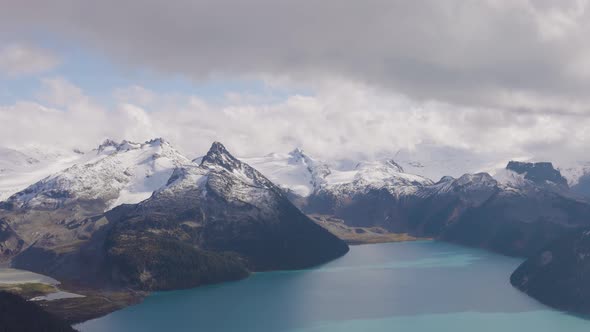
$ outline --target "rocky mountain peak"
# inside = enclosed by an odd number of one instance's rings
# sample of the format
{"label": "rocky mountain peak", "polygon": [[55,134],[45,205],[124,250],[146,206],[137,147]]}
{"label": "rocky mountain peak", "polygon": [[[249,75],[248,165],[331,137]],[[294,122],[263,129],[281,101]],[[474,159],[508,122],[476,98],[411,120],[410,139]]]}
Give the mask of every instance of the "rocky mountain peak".
{"label": "rocky mountain peak", "polygon": [[98,147],[97,149],[96,149],[99,154],[108,148],[111,147],[115,148],[119,146],[120,143],[117,142],[111,139],[105,139]]}
{"label": "rocky mountain peak", "polygon": [[524,178],[537,184],[542,185],[550,182],[562,186],[568,186],[567,180],[562,176],[559,170],[555,169],[551,162],[538,162],[534,163],[530,162],[526,162],[510,161],[507,166],[506,169],[514,172],[518,174],[524,175]]}
{"label": "rocky mountain peak", "polygon": [[141,147],[141,144],[126,140],[121,141],[120,143],[114,140],[110,139],[106,139],[96,150],[97,154],[106,153],[111,153],[123,151],[127,151],[133,149]]}
{"label": "rocky mountain peak", "polygon": [[107,139],[95,149],[97,152],[97,154],[106,153],[122,152],[137,149],[148,146],[151,147],[158,147],[171,146],[168,142],[162,138],[155,138],[142,143],[135,142],[127,140],[123,140],[120,142],[111,139]]}
{"label": "rocky mountain peak", "polygon": [[200,165],[204,167],[220,166],[224,168],[229,171],[240,168],[241,162],[236,158],[228,152],[224,145],[219,142],[214,142],[207,153],[202,159]]}
{"label": "rocky mountain peak", "polygon": [[158,137],[145,142],[148,144],[152,146],[159,146],[166,145],[170,145],[170,143],[166,140],[164,138]]}
{"label": "rocky mountain peak", "polygon": [[137,143],[125,140],[119,143],[110,139],[104,141],[96,150],[98,155],[80,158],[78,162],[69,167],[54,173],[13,194],[8,199],[15,207],[47,210],[53,211],[61,209],[65,206],[80,206],[79,201],[91,201],[94,203],[83,208],[90,213],[101,213],[105,210],[120,204],[129,203],[135,203],[149,197],[153,191],[165,184],[175,168],[189,164],[190,161],[169,145],[158,139],[142,143]]}
{"label": "rocky mountain peak", "polygon": [[398,172],[403,173],[405,172],[403,168],[404,167],[402,167],[392,159],[390,160],[388,160],[384,163],[389,166],[396,170]]}

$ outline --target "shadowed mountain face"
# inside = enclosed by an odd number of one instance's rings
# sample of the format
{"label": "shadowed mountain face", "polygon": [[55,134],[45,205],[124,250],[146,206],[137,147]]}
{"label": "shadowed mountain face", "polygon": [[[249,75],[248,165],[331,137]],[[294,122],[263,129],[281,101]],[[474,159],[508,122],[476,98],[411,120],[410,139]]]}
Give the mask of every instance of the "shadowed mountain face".
{"label": "shadowed mountain face", "polygon": [[579,194],[585,197],[590,198],[590,174],[586,174],[580,178],[578,183],[576,185],[572,186],[572,190],[578,194]]}
{"label": "shadowed mountain face", "polygon": [[26,300],[17,295],[6,292],[0,292],[0,331],[4,331],[37,332],[41,331],[50,332],[74,332],[75,330],[65,322],[45,311],[35,303]]}
{"label": "shadowed mountain face", "polygon": [[4,219],[0,219],[0,256],[9,257],[14,255],[18,253],[23,248],[24,242],[16,233]]}
{"label": "shadowed mountain face", "polygon": [[[47,274],[58,278],[75,279],[92,283],[104,283],[148,289],[168,289],[181,288],[245,277],[250,270],[292,269],[303,268],[326,262],[348,252],[346,244],[313,222],[292,204],[281,190],[257,171],[234,157],[219,143],[214,143],[199,165],[181,165],[174,170],[166,183],[147,199],[137,204],[122,205],[106,213],[78,215],[68,208],[54,209],[50,213],[63,215],[64,224],[54,217],[49,220],[34,210],[22,208],[4,211],[6,218],[21,229],[29,229],[37,223],[52,225],[46,236],[28,246],[12,260],[13,266]],[[78,205],[71,202],[63,207]],[[18,217],[24,213],[28,218]],[[21,223],[28,223],[27,228]]]}
{"label": "shadowed mountain face", "polygon": [[[132,207],[118,219],[107,240],[108,259],[113,269],[121,269],[121,262],[117,257],[128,254],[124,244],[157,236],[157,241],[172,241],[193,247],[207,253],[233,253],[216,258],[220,264],[241,263],[253,270],[297,269],[319,264],[335,258],[347,252],[348,248],[343,242],[313,222],[289,202],[281,190],[258,172],[230,155],[221,144],[215,143],[199,165],[176,169],[166,186],[155,192],[151,198]],[[129,256],[133,255],[135,251],[129,251]],[[122,264],[131,269],[126,262]]]}
{"label": "shadowed mountain face", "polygon": [[548,305],[564,310],[590,315],[590,231],[585,230],[570,234],[552,243],[528,259],[514,271],[511,277],[511,283],[517,288],[540,301]]}
{"label": "shadowed mountain face", "polygon": [[374,186],[366,189],[345,192],[325,190],[319,191],[308,197],[304,210],[309,213],[334,215],[350,226],[379,226],[394,232],[405,232],[418,236],[434,237],[461,244],[485,248],[509,255],[527,256],[534,253],[548,243],[572,231],[589,226],[587,217],[590,213],[590,205],[567,192],[567,181],[548,163],[527,164],[511,162],[505,171],[502,182],[485,173],[467,174],[457,179],[445,177],[435,184],[424,182],[399,183],[395,188]]}
{"label": "shadowed mountain face", "polygon": [[553,167],[552,163],[548,162],[540,162],[534,163],[526,162],[510,161],[505,169],[524,175],[524,178],[533,182],[538,185],[546,185],[548,182],[553,183],[559,186],[568,187],[567,179],[561,175],[561,173]]}

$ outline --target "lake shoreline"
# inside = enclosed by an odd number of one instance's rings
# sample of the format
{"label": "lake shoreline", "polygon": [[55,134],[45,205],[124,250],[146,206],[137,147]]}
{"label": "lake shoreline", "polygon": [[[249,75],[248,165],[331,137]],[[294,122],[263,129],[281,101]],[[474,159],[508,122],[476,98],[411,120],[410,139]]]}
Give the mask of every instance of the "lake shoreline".
{"label": "lake shoreline", "polygon": [[[483,330],[512,332],[527,330],[550,332],[565,329],[572,332],[585,331],[590,327],[589,321],[546,307],[515,289],[505,280],[507,276],[521,261],[516,258],[508,257],[477,248],[466,247],[440,241],[406,241],[404,242],[354,246],[347,255],[318,267],[284,273],[279,271],[256,273],[242,281],[218,284],[214,286],[168,292],[155,292],[139,305],[112,313],[108,317],[85,322],[74,327],[84,332],[143,332],[167,330],[191,331],[195,326],[204,331],[231,332],[235,330],[265,332],[287,331],[308,332],[354,332],[368,330],[375,332],[386,332],[395,329],[409,332],[434,330],[459,332],[473,330],[485,325]],[[453,298],[454,302],[449,304],[448,298]]]}
{"label": "lake shoreline", "polygon": [[[141,304],[145,298],[150,296],[153,292],[128,290],[118,290],[108,291],[76,287],[70,286],[59,287],[60,289],[70,292],[76,292],[86,297],[48,301],[43,301],[39,304],[48,311],[64,319],[69,323],[73,325],[80,324],[95,319],[100,318],[130,306]],[[387,233],[372,234],[361,239],[357,238],[340,238],[351,246],[359,246],[377,244],[422,241],[431,241],[431,238],[419,238],[406,235],[408,234],[393,233],[385,232]],[[190,290],[210,285],[204,285],[187,289],[177,289],[172,291]],[[217,283],[213,285],[218,285],[235,282],[234,281]]]}
{"label": "lake shoreline", "polygon": [[93,289],[67,286],[61,289],[85,296],[83,297],[71,298],[48,301],[39,301],[38,304],[49,312],[65,320],[72,325],[79,324],[94,319],[99,318],[133,305],[140,304],[145,298],[151,294],[150,292],[130,290],[131,289],[119,290],[113,290]]}

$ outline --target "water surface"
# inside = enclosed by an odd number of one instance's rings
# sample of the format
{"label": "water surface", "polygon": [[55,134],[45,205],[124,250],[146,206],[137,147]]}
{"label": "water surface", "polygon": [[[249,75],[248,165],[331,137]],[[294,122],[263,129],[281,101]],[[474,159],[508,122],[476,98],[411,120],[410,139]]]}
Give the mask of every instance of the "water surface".
{"label": "water surface", "polygon": [[298,271],[258,273],[243,281],[179,291],[155,293],[142,303],[77,326],[83,332],[104,331],[194,331],[317,332],[454,331],[500,331],[505,332],[520,331],[590,331],[590,321],[549,309],[512,288],[508,280],[510,274],[521,261],[479,250],[432,241],[353,246],[346,256],[314,269]]}

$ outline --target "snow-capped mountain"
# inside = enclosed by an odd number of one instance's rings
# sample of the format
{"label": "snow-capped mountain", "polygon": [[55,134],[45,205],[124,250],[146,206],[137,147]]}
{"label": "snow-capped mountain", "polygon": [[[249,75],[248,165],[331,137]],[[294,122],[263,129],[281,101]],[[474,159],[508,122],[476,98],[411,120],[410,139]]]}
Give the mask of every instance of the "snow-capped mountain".
{"label": "snow-capped mountain", "polygon": [[[75,167],[48,178],[29,192],[13,198],[23,199],[28,215],[24,219],[19,211],[7,210],[4,218],[11,227],[10,231],[21,238],[25,245],[23,251],[11,260],[15,266],[63,278],[90,278],[95,275],[121,285],[149,289],[164,289],[195,286],[204,283],[241,278],[248,269],[261,270],[303,268],[328,261],[345,253],[348,249],[345,243],[312,221],[289,201],[285,192],[256,170],[231,155],[221,143],[214,143],[198,165],[180,156],[165,141],[155,140],[140,144],[126,142],[115,144],[109,141],[95,152],[99,155],[107,154],[81,168],[92,172],[93,177]],[[148,198],[136,204],[121,205],[105,213],[82,216],[78,213],[72,216],[68,200],[75,200],[75,206],[83,206],[85,201],[100,198],[115,201],[116,193],[141,184],[146,188],[144,171],[161,168],[159,179],[167,179]],[[64,199],[63,208],[39,213],[31,206],[39,206],[34,200],[49,200],[52,204],[57,200]],[[27,235],[33,232],[32,223],[39,234],[33,236]],[[60,196],[62,186],[69,191]],[[97,192],[93,185],[104,189]],[[64,222],[64,215],[68,215],[70,219]],[[158,165],[159,158],[166,162]],[[123,166],[137,165],[130,169]]]}
{"label": "snow-capped mountain", "polygon": [[570,187],[571,187],[572,191],[583,196],[590,198],[590,162],[586,161],[587,162],[582,162],[566,163],[559,165],[558,169],[561,173],[567,180]]}
{"label": "snow-capped mountain", "polygon": [[[505,170],[497,173],[494,177],[487,173],[465,174],[457,178],[446,176],[436,183],[404,173],[402,168],[391,162],[377,166],[371,162],[364,173],[362,163],[355,177],[360,181],[345,177],[342,185],[328,186],[309,197],[303,209],[310,214],[330,215],[342,220],[347,226],[368,227],[378,226],[394,232],[405,232],[418,236],[430,236],[464,244],[484,247],[511,255],[526,255],[573,228],[590,226],[587,217],[590,213],[590,204],[570,192],[566,181],[550,163],[509,163]],[[377,181],[365,181],[366,177]]]}
{"label": "snow-capped mountain", "polygon": [[570,187],[573,187],[577,185],[583,177],[587,177],[590,173],[590,164],[589,160],[584,162],[565,163],[558,165],[557,169],[561,172],[562,176],[566,178]]}
{"label": "snow-capped mountain", "polygon": [[70,245],[88,240],[95,232],[106,224],[105,218],[95,218],[115,206],[126,203],[136,203],[147,198],[158,188],[165,185],[175,168],[191,163],[168,143],[161,139],[155,139],[144,143],[134,143],[126,141],[119,143],[108,140],[97,148],[79,157],[75,164],[46,177],[9,197],[6,201],[0,204],[0,218],[6,221],[11,230],[22,242],[23,251],[31,244],[44,249]]}
{"label": "snow-capped mountain", "polygon": [[79,160],[76,164],[42,179],[10,197],[7,202],[18,208],[55,209],[74,203],[95,204],[104,210],[126,203],[136,203],[149,197],[152,192],[165,184],[175,168],[182,165],[191,164],[189,160],[182,155],[167,142],[161,139],[155,139],[144,143],[137,143],[126,141],[119,143],[108,140]]}
{"label": "snow-capped mountain", "polygon": [[559,169],[554,168],[553,164],[549,162],[526,162],[510,161],[504,169],[497,171],[494,175],[494,179],[497,180],[500,187],[504,192],[511,192],[523,194],[545,190],[558,192],[564,195],[570,195],[574,194],[568,185],[568,180],[561,174]]}
{"label": "snow-capped mountain", "polygon": [[[158,200],[162,201],[168,198],[171,200],[168,204],[177,206],[179,202],[171,202],[179,199],[189,205],[194,204],[193,200],[197,201],[204,197],[210,192],[214,192],[229,202],[237,202],[256,205],[264,211],[276,208],[276,203],[272,198],[282,197],[283,193],[281,189],[253,168],[229,154],[222,144],[214,142],[208,153],[201,160],[199,165],[187,165],[176,169],[170,177],[166,185],[156,191],[151,199],[141,204],[146,207]],[[197,193],[195,197],[190,193]]]}
{"label": "snow-capped mountain", "polygon": [[[341,220],[348,226],[370,227],[378,226],[389,231],[437,238],[469,245],[484,247],[511,255],[527,255],[572,229],[589,227],[590,203],[570,193],[567,180],[549,163],[510,162],[504,169],[492,175],[482,172],[443,177],[435,183],[428,178],[408,172],[395,160],[361,161],[357,165],[320,162],[297,149],[287,154],[271,154],[263,157],[238,159],[231,155],[221,143],[214,143],[206,155],[191,162],[161,138],[142,143],[106,141],[94,150],[77,156],[74,164],[47,177],[14,194],[0,206],[0,251],[4,258],[22,267],[55,274],[82,270],[83,258],[92,255],[115,270],[103,272],[126,277],[117,282],[149,289],[165,288],[175,284],[160,262],[176,262],[174,253],[181,252],[221,273],[211,280],[242,276],[246,268],[244,262],[258,270],[281,268],[300,268],[325,261],[346,252],[346,246],[303,214],[327,215]],[[27,155],[6,152],[12,164],[22,168],[35,167],[39,158],[29,159]],[[182,267],[191,273],[189,287],[202,281],[202,271],[190,264]],[[238,256],[225,256],[222,252],[235,252]],[[88,271],[101,270],[103,266],[94,266]]]}
{"label": "snow-capped mountain", "polygon": [[301,197],[306,197],[323,187],[326,183],[326,179],[331,173],[331,168],[326,164],[307,155],[302,149],[298,148],[287,154],[273,153],[262,157],[240,158],[243,161],[255,168],[275,183]]}
{"label": "snow-capped mountain", "polygon": [[62,150],[51,147],[31,146],[17,149],[0,147],[0,201],[6,199],[13,194],[42,179],[47,176],[72,165],[78,161],[84,158],[84,154],[77,150]]}
{"label": "snow-capped mountain", "polygon": [[478,173],[474,174],[465,174],[456,179],[450,176],[446,176],[436,183],[431,185],[422,187],[416,196],[425,197],[455,193],[459,193],[468,195],[472,195],[479,191],[487,191],[495,188],[498,186],[498,182],[493,177],[486,173]]}
{"label": "snow-capped mountain", "polygon": [[432,184],[432,181],[422,176],[406,173],[402,167],[393,160],[375,161],[365,161],[357,163],[353,169],[340,169],[335,165],[330,166],[327,162],[322,162],[309,156],[300,149],[296,149],[288,154],[273,153],[263,157],[255,158],[242,158],[242,160],[250,164],[278,185],[302,197],[307,197],[320,191],[329,192],[339,195],[350,195],[374,189],[385,189],[396,195],[413,192],[419,187]]}
{"label": "snow-capped mountain", "polygon": [[393,195],[398,196],[407,195],[415,193],[419,188],[433,184],[431,180],[418,175],[405,173],[402,167],[392,160],[384,161],[361,162],[353,170],[345,171],[333,171],[326,179],[326,185],[321,189],[330,192],[335,195],[344,195],[349,196],[368,192],[370,190],[378,190],[385,189]]}
{"label": "snow-capped mountain", "polygon": [[[215,142],[198,166],[192,165],[178,168],[171,177],[166,186],[155,192],[153,196],[138,204],[134,213],[149,218],[155,212],[166,215],[167,224],[159,227],[175,229],[174,233],[187,232],[182,238],[191,238],[191,243],[205,249],[236,252],[245,256],[256,269],[299,268],[323,262],[328,257],[334,257],[343,254],[348,249],[342,242],[309,219],[287,199],[287,195],[276,185],[255,169],[231,155],[221,143]],[[140,227],[145,223],[138,221],[133,224]]]}

